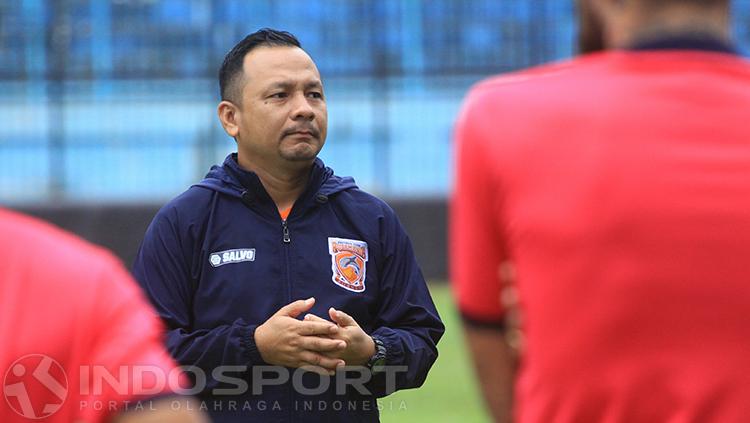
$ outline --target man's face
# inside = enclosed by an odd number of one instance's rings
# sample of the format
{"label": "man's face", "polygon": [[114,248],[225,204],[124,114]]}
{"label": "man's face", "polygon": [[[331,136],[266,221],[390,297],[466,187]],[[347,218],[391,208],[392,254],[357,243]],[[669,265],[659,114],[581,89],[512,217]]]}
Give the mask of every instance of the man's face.
{"label": "man's face", "polygon": [[320,75],[312,59],[300,48],[281,46],[262,46],[250,51],[244,59],[244,82],[236,120],[239,131],[236,137],[238,144],[238,152],[245,160],[260,166],[282,166],[297,162],[312,162],[323,146],[326,138],[327,124],[327,109]]}

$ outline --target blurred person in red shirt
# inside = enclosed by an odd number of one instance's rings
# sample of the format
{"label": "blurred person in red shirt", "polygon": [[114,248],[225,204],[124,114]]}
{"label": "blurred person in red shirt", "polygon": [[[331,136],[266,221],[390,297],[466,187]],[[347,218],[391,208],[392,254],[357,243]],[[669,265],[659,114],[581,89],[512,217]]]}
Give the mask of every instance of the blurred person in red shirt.
{"label": "blurred person in red shirt", "polygon": [[160,322],[127,272],[111,254],[41,221],[0,208],[0,340],[0,372],[4,399],[0,401],[0,422],[27,422],[41,419],[47,422],[92,422],[115,421],[121,423],[152,422],[205,422],[204,414],[186,397],[177,396],[182,375],[162,345],[162,328]]}
{"label": "blurred person in red shirt", "polygon": [[[496,421],[545,422],[740,422],[750,418],[750,287],[750,65],[738,55],[729,40],[729,2],[720,0],[580,0],[583,57],[483,81],[469,92],[456,125],[457,167],[451,221],[452,281],[485,397]],[[508,325],[509,308],[501,299],[504,288],[514,286],[521,326]],[[507,335],[519,329],[522,336],[516,350],[509,345]]]}

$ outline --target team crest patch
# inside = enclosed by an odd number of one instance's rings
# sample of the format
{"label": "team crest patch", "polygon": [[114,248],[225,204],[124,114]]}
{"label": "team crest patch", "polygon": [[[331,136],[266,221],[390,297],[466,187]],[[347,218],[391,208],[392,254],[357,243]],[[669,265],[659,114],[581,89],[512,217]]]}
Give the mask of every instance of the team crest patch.
{"label": "team crest patch", "polygon": [[332,262],[332,281],[336,284],[348,290],[355,292],[363,292],[365,289],[366,263],[368,260],[368,247],[366,242],[362,241],[328,237],[329,252]]}

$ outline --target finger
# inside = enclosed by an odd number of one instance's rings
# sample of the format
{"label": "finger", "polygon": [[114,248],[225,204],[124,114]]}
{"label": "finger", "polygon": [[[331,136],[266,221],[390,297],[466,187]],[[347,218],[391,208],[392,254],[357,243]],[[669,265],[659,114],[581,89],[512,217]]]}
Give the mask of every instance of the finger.
{"label": "finger", "polygon": [[336,372],[333,370],[323,368],[323,367],[306,364],[304,364],[299,367],[299,368],[304,370],[322,375],[329,376],[333,376]]}
{"label": "finger", "polygon": [[283,307],[276,312],[276,316],[277,315],[287,316],[295,318],[304,312],[309,310],[315,303],[315,299],[312,297],[305,300],[298,300],[291,303]]}
{"label": "finger", "polygon": [[328,338],[336,338],[338,334],[338,327],[333,323],[320,317],[313,314],[307,314],[304,319],[306,321],[325,323],[333,324],[334,329],[332,329],[330,334],[324,335],[316,335]]}
{"label": "finger", "polygon": [[334,323],[325,321],[321,322],[315,321],[300,321],[298,326],[297,333],[304,336],[316,336],[329,335],[334,334],[338,332],[338,327]]}
{"label": "finger", "polygon": [[341,366],[345,364],[343,360],[336,358],[332,358],[313,352],[309,351],[305,351],[300,354],[300,363],[298,367],[309,365],[320,367],[332,371]]}
{"label": "finger", "polygon": [[350,316],[341,310],[337,310],[332,307],[329,310],[329,314],[332,320],[340,325],[345,327],[348,326],[358,326],[357,322]]}
{"label": "finger", "polygon": [[316,336],[303,336],[298,346],[307,350],[319,352],[333,352],[346,349],[346,341],[323,338]]}
{"label": "finger", "polygon": [[310,313],[305,315],[304,320],[309,321],[326,322],[330,322],[316,315]]}

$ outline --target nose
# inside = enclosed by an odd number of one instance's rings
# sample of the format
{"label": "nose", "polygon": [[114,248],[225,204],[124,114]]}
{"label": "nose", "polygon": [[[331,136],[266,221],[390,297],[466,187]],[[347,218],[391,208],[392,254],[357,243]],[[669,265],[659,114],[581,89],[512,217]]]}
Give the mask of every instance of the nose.
{"label": "nose", "polygon": [[292,120],[305,120],[312,121],[315,116],[315,111],[311,105],[308,99],[303,93],[299,93],[301,94],[296,95],[293,103],[292,116]]}

